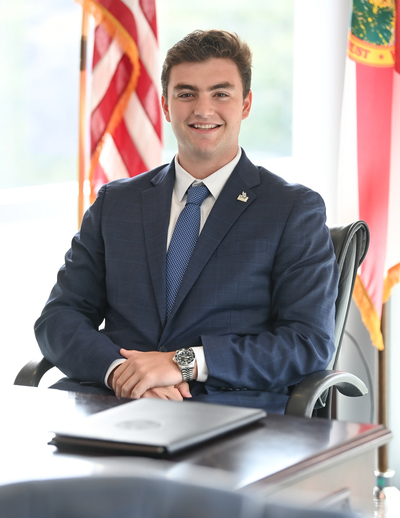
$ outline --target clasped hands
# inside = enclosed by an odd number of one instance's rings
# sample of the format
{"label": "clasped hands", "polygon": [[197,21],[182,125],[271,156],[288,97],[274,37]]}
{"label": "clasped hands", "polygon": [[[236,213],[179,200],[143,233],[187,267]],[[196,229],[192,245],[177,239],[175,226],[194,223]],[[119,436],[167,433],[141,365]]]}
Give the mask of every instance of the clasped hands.
{"label": "clasped hands", "polygon": [[179,367],[172,361],[176,351],[168,352],[162,352],[154,351],[146,352],[121,349],[120,354],[128,360],[115,368],[111,373],[108,379],[108,383],[118,397],[128,397],[133,399],[146,398],[155,398],[176,400],[180,400],[191,396],[188,383],[182,380],[182,374]]}

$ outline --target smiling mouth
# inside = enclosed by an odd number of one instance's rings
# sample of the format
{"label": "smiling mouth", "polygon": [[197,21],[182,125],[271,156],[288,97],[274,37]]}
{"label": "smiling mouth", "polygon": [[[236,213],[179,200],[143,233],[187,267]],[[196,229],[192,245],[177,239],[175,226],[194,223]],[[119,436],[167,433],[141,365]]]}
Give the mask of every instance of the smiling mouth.
{"label": "smiling mouth", "polygon": [[221,126],[222,125],[214,124],[191,124],[188,126],[201,130],[209,130],[217,128]]}

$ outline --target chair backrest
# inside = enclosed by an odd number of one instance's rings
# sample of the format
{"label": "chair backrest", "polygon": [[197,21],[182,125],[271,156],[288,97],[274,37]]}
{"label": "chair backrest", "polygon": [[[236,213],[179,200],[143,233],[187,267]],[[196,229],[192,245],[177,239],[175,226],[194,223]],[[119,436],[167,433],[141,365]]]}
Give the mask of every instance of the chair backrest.
{"label": "chair backrest", "polygon": [[[358,269],[361,265],[366,256],[368,250],[370,237],[369,229],[366,223],[362,220],[343,226],[330,227],[330,232],[339,269],[338,294],[335,305],[335,352],[327,369],[336,369],[339,357],[346,323],[350,306],[353,291]],[[319,417],[332,417],[332,387],[319,398],[318,407],[313,413]]]}
{"label": "chair backrest", "polygon": [[83,477],[58,478],[47,480],[34,480],[0,485],[0,503],[1,515],[10,518],[70,518],[108,518],[112,516],[136,518],[186,518],[192,516],[200,518],[220,518],[226,516],[236,518],[357,518],[351,515],[314,509],[288,507],[284,504],[271,503],[257,495],[227,489],[221,486],[221,475],[213,477],[214,474],[207,473],[207,481],[200,481],[193,470],[192,481],[181,481],[157,474],[157,469],[153,467],[151,475],[139,475],[134,473],[144,468],[142,463],[135,466],[133,462],[129,471],[133,473],[127,476],[107,475],[107,464],[104,473]]}
{"label": "chair backrest", "polygon": [[339,269],[339,275],[338,294],[335,305],[336,309],[335,314],[335,341],[336,353],[328,368],[335,368],[337,363],[351,301],[353,291],[358,269],[361,265],[366,256],[368,250],[370,237],[367,224],[363,221],[357,221],[353,223],[345,226],[330,227],[330,231],[332,240]]}

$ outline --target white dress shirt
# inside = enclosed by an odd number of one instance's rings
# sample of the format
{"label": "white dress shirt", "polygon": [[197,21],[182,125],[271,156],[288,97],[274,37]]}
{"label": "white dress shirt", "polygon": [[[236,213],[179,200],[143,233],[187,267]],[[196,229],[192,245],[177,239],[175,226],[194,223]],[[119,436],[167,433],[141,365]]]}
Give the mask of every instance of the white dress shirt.
{"label": "white dress shirt", "polygon": [[[204,201],[201,206],[201,213],[200,232],[201,232],[209,214],[210,214],[215,202],[229,177],[239,161],[242,153],[240,146],[236,157],[230,162],[203,180],[199,180],[190,175],[179,163],[179,158],[177,154],[175,157],[175,182],[172,195],[170,217],[167,240],[167,249],[169,246],[173,232],[178,218],[186,203],[188,189],[192,184],[196,185],[203,184],[208,188],[210,194]],[[198,374],[197,375],[197,381],[206,382],[208,375],[208,370],[205,359],[204,351],[202,346],[193,347],[196,358]],[[105,378],[105,385],[110,388],[107,381],[109,376],[114,368],[125,361],[125,359],[118,359],[113,362],[107,371]]]}

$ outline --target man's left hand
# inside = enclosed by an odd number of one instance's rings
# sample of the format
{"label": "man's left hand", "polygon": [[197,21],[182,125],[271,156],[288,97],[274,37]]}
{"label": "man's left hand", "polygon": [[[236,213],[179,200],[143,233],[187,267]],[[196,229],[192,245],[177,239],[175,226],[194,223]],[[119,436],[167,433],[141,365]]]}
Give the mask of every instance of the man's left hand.
{"label": "man's left hand", "polygon": [[147,398],[166,399],[170,400],[181,401],[185,398],[192,398],[189,388],[189,384],[183,380],[181,383],[175,386],[163,387],[156,387],[145,392],[140,398]]}
{"label": "man's left hand", "polygon": [[182,381],[182,374],[179,368],[172,360],[176,351],[168,352],[162,352],[154,351],[146,352],[121,349],[119,353],[128,360],[120,365],[113,371],[112,382],[112,387],[116,395],[122,397],[129,397],[135,399],[139,399],[149,390],[157,387],[178,386]]}

